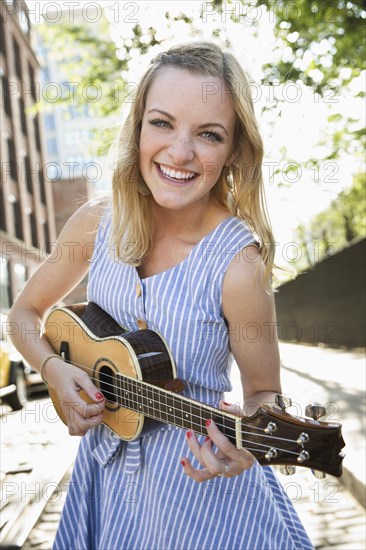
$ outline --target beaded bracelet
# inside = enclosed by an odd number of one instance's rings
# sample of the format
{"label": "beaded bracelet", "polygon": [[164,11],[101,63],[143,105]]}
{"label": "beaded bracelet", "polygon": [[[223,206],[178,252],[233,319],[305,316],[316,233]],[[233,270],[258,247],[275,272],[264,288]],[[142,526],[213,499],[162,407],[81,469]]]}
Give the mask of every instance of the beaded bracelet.
{"label": "beaded bracelet", "polygon": [[40,367],[40,374],[42,379],[47,386],[48,384],[48,383],[44,375],[44,370],[47,363],[51,358],[59,358],[61,357],[57,354],[51,354],[44,359]]}

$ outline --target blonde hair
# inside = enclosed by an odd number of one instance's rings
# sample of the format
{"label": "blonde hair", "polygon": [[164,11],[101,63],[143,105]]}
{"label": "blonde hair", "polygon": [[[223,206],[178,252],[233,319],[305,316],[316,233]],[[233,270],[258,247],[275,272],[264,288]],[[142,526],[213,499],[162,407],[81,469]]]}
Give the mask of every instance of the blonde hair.
{"label": "blonde hair", "polygon": [[111,243],[119,260],[138,266],[151,248],[151,194],[142,177],[139,167],[139,140],[147,93],[154,79],[162,67],[180,68],[196,74],[220,78],[225,86],[225,98],[229,95],[237,116],[234,139],[235,149],[235,160],[230,167],[224,167],[213,189],[214,196],[219,204],[229,209],[233,215],[244,220],[255,233],[260,243],[260,253],[265,264],[264,281],[268,283],[273,268],[274,242],[265,200],[262,173],[263,145],[255,116],[248,78],[239,63],[233,55],[222,51],[215,43],[201,42],[193,42],[173,47],[154,58],[141,80],[129,114],[120,132],[117,143],[117,162],[112,181],[113,209]]}

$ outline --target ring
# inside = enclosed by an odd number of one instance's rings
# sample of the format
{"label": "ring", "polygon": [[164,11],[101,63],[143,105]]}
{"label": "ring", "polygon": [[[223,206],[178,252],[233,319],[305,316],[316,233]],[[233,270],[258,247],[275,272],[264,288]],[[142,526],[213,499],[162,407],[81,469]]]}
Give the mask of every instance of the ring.
{"label": "ring", "polygon": [[224,465],[224,472],[221,473],[216,476],[217,477],[225,477],[229,470],[229,465],[225,458],[220,459],[220,460]]}

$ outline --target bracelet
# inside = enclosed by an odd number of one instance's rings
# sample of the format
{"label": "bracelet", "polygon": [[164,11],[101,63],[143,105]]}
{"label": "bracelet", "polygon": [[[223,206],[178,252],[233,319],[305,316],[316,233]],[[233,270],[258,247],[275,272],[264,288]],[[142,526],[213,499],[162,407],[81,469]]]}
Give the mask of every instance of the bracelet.
{"label": "bracelet", "polygon": [[57,354],[51,354],[44,359],[40,367],[40,374],[42,379],[47,386],[48,384],[48,383],[44,375],[44,370],[48,361],[52,358],[59,358],[61,357]]}

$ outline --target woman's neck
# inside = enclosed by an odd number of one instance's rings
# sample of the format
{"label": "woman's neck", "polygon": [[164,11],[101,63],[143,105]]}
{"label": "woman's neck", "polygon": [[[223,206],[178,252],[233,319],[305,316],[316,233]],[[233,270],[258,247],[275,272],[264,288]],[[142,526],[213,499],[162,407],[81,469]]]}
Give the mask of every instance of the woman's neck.
{"label": "woman's neck", "polygon": [[228,210],[210,201],[204,209],[201,204],[196,207],[194,205],[190,205],[189,209],[173,210],[163,208],[155,203],[153,206],[152,218],[154,237],[158,238],[163,235],[174,235],[179,238],[190,240],[200,239],[201,237],[209,232],[224,219],[231,214]]}

